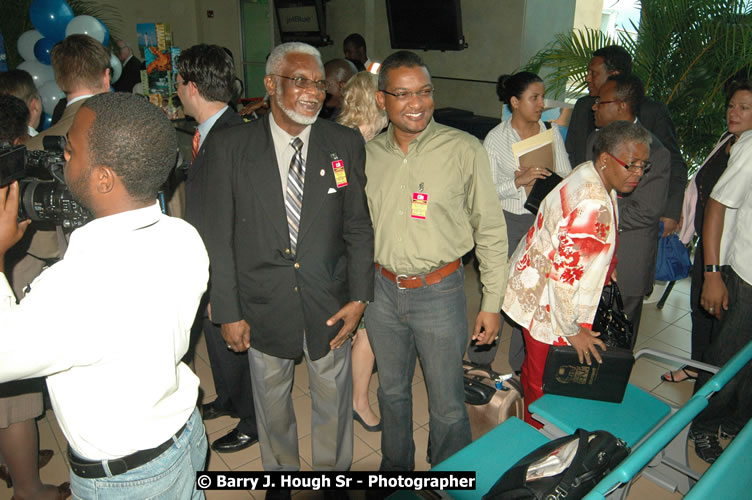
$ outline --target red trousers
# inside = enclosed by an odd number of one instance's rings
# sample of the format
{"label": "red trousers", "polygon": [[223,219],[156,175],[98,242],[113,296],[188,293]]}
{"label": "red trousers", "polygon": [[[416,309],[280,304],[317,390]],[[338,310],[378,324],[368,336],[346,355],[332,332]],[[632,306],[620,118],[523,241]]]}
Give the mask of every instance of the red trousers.
{"label": "red trousers", "polygon": [[521,373],[521,382],[524,393],[524,421],[538,429],[542,428],[542,424],[533,419],[528,409],[529,405],[538,399],[543,395],[542,384],[543,373],[550,346],[550,345],[540,342],[532,338],[528,330],[522,328],[526,351]]}

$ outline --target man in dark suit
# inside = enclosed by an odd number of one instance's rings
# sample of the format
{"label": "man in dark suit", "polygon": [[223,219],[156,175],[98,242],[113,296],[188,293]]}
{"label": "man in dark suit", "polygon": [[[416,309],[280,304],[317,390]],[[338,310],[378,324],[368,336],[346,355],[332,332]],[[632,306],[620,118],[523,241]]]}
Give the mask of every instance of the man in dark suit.
{"label": "man in dark suit", "polygon": [[122,69],[120,77],[113,85],[114,91],[132,93],[134,87],[137,83],[141,83],[141,71],[143,68],[143,64],[139,59],[135,57],[131,48],[125,41],[120,40],[116,43],[120,50],[116,54],[122,65]]}
{"label": "man in dark suit", "polygon": [[[589,95],[579,99],[575,105],[570,121],[565,145],[573,168],[584,161],[593,153],[586,146],[587,139],[596,127],[593,115],[593,105],[601,87],[609,76],[619,74],[632,74],[632,59],[625,49],[612,44],[595,51],[589,63],[586,78]],[[670,177],[668,198],[660,220],[664,222],[664,237],[676,232],[681,214],[682,203],[687,181],[687,168],[678,145],[675,129],[665,104],[644,97],[638,109],[636,115],[642,125],[658,138],[670,154]]]}
{"label": "man in dark suit", "polygon": [[[659,218],[664,213],[670,178],[670,153],[653,133],[649,159],[652,166],[644,172],[638,186],[631,193],[621,196],[618,203],[619,215],[619,238],[617,252],[617,282],[624,300],[625,312],[634,325],[633,347],[637,337],[644,295],[650,293],[654,281],[658,242]],[[596,127],[602,128],[616,121],[640,122],[636,116],[643,94],[643,86],[639,78],[633,75],[612,75],[600,88],[600,94],[593,107]],[[592,147],[598,132],[593,130],[587,142],[588,159],[592,159]]]}
{"label": "man in dark suit", "polygon": [[[222,336],[236,353],[248,350],[264,470],[296,470],[300,468],[296,424],[290,393],[295,359],[304,356],[308,368],[312,402],[313,470],[346,470],[351,466],[353,445],[350,341],[346,343],[373,294],[373,233],[364,190],[364,143],[358,132],[318,118],[327,87],[319,51],[303,43],[286,43],[274,48],[267,62],[264,84],[270,98],[271,114],[250,123],[224,130],[209,138],[207,161],[215,171],[207,187],[207,244],[212,262],[211,306],[213,320],[222,324]],[[278,496],[289,497],[289,491]]]}
{"label": "man in dark suit", "polygon": [[[185,219],[196,227],[203,239],[207,239],[207,222],[203,216],[207,203],[205,190],[211,176],[215,175],[214,165],[207,161],[206,139],[222,129],[244,122],[227,104],[231,97],[234,78],[234,62],[220,46],[201,44],[190,47],[182,52],[178,60],[177,91],[186,113],[195,118],[198,123],[193,142],[194,157],[186,179],[186,206]],[[203,405],[203,419],[208,420],[225,415],[230,415],[240,418],[237,427],[212,443],[212,449],[218,452],[232,452],[247,448],[258,441],[253,395],[247,356],[228,350],[221,334],[220,327],[211,321],[207,306],[208,298],[207,294],[193,329],[199,332],[203,328],[217,395],[216,400]]]}

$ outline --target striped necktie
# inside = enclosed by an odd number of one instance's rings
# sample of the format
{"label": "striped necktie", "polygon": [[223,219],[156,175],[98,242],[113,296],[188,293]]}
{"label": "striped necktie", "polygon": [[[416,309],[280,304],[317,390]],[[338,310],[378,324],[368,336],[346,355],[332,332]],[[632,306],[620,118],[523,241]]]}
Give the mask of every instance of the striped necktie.
{"label": "striped necktie", "polygon": [[200,139],[200,133],[198,128],[197,127],[193,136],[192,145],[192,160],[195,160],[196,157],[199,149]]}
{"label": "striped necktie", "polygon": [[296,252],[298,234],[301,212],[303,196],[304,174],[304,162],[301,151],[303,144],[302,140],[296,137],[290,143],[295,151],[290,164],[288,175],[285,203],[291,247],[292,253]]}

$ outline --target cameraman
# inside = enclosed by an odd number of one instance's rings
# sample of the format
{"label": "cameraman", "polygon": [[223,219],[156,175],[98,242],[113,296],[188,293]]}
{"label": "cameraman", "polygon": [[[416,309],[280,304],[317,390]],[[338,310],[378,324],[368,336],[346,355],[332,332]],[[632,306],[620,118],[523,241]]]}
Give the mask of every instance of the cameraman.
{"label": "cameraman", "polygon": [[[189,332],[208,279],[208,257],[199,235],[188,223],[162,214],[155,196],[175,162],[176,134],[164,113],[143,98],[130,94],[100,94],[87,100],[77,114],[67,137],[65,181],[76,199],[94,214],[95,219],[72,233],[66,256],[35,279],[23,300],[17,305],[3,273],[0,277],[0,382],[46,375],[54,412],[68,441],[71,487],[76,498],[147,498],[162,496],[173,498],[203,498],[203,492],[195,490],[195,472],[204,468],[207,446],[205,431],[196,407],[199,380],[181,360],[189,345]],[[27,223],[17,224],[18,187],[16,183],[0,190],[0,257],[21,238]]]}

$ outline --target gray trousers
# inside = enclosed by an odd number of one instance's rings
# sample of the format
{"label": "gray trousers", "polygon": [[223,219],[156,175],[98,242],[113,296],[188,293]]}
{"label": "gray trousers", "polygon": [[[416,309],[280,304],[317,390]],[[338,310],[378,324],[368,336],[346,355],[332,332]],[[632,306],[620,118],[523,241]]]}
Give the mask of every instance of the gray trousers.
{"label": "gray trousers", "polygon": [[[308,370],[312,407],[311,439],[312,443],[312,469],[319,471],[348,471],[352,463],[353,441],[351,351],[350,342],[346,342],[341,348],[331,351],[325,357],[312,361],[304,344],[304,357]],[[296,471],[300,469],[297,426],[291,394],[294,372],[295,360],[275,357],[250,348],[248,352],[262,461],[265,471]]]}

